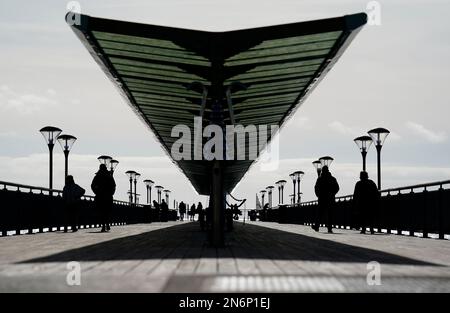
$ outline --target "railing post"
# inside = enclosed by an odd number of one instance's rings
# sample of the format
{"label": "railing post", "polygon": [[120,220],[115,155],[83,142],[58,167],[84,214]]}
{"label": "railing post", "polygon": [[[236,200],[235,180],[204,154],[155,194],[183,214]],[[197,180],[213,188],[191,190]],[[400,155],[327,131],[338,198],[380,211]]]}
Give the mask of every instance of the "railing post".
{"label": "railing post", "polygon": [[397,206],[396,204],[397,209],[396,216],[397,235],[402,235],[402,231],[403,231],[401,220],[402,222],[402,210],[401,201],[402,197],[401,190],[398,190],[398,195],[397,193],[396,198]]}
{"label": "railing post", "polygon": [[423,204],[422,202],[423,210],[422,218],[423,220],[423,238],[428,238],[428,229],[427,220],[428,222],[427,215],[427,198],[428,192],[426,187],[425,186],[423,193]]}
{"label": "railing post", "polygon": [[444,239],[444,214],[443,199],[443,195],[444,191],[441,183],[438,192],[438,208],[439,216],[438,221],[439,239]]}
{"label": "railing post", "polygon": [[[411,214],[411,212],[408,217],[409,217],[409,236],[414,236],[414,220],[415,214]],[[408,202],[408,205],[410,205],[410,210],[408,210],[409,212],[413,211],[414,213],[414,192],[412,187],[410,193],[410,198]]]}
{"label": "railing post", "polygon": [[[388,193],[386,197],[386,204],[388,214],[385,214],[386,218],[386,226],[387,234],[391,234],[392,216],[393,218],[391,207],[392,209],[392,196],[389,190]],[[380,231],[381,233],[381,230]]]}

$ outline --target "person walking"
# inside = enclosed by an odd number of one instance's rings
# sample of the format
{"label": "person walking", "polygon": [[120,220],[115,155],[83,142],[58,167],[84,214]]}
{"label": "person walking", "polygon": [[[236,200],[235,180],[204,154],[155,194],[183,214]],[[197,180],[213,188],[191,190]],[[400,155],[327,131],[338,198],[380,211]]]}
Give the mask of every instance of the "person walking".
{"label": "person walking", "polygon": [[190,214],[190,219],[191,221],[195,221],[196,208],[195,204],[191,204],[193,205],[191,206],[189,214]]}
{"label": "person walking", "polygon": [[106,232],[110,230],[110,216],[112,208],[113,200],[113,196],[115,192],[116,186],[115,182],[113,177],[107,169],[106,164],[100,164],[99,170],[96,174],[91,184],[91,188],[95,195],[95,200],[96,206],[100,213],[102,227],[101,232]]}
{"label": "person walking", "polygon": [[186,213],[186,205],[182,200],[179,205],[180,220],[183,221],[184,221],[184,217]]}
{"label": "person walking", "polygon": [[321,171],[321,174],[318,178],[315,185],[315,193],[318,198],[318,209],[316,213],[316,219],[315,223],[312,227],[315,231],[319,231],[320,224],[320,220],[321,216],[325,215],[326,216],[325,220],[328,231],[328,233],[332,233],[333,211],[335,200],[335,196],[339,190],[339,186],[335,177],[332,176],[329,170],[328,166],[324,166]]}
{"label": "person walking", "polygon": [[155,200],[153,200],[153,205],[155,212],[155,220],[159,222],[161,221],[160,208],[160,204]]}
{"label": "person walking", "polygon": [[65,205],[65,215],[66,219],[65,220],[66,224],[63,232],[67,232],[68,226],[72,226],[71,227],[72,232],[76,232],[78,230],[79,208],[79,203],[82,197],[85,193],[85,189],[76,184],[72,175],[68,175],[65,180],[65,185],[63,189],[63,198]]}
{"label": "person walking", "polygon": [[371,228],[370,229],[371,234],[374,234],[374,224],[375,216],[380,200],[380,195],[376,183],[370,179],[367,172],[361,170],[360,175],[360,179],[355,185],[353,197],[353,201],[355,212],[357,224],[361,227],[361,234],[365,234],[367,228]]}
{"label": "person walking", "polygon": [[161,215],[161,222],[167,222],[168,220],[169,209],[167,204],[163,198],[160,205]]}

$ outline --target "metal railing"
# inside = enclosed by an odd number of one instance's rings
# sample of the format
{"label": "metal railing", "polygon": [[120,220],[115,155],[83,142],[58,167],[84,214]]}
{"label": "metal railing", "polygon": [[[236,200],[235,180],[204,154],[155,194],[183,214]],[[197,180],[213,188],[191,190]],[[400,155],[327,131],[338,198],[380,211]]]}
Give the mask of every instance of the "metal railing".
{"label": "metal railing", "polygon": [[[383,230],[388,233],[395,231],[398,235],[406,232],[412,237],[419,233],[426,238],[433,233],[438,235],[440,239],[444,239],[446,234],[450,234],[450,180],[440,181],[386,189],[380,191],[381,199],[378,212],[374,212],[375,226],[379,232]],[[296,223],[310,225],[317,219],[318,201],[314,200],[292,205],[293,204],[278,207],[266,215],[266,220],[275,221],[282,223]],[[353,205],[353,195],[337,196],[334,209],[333,224],[339,228],[356,228],[358,223],[354,217],[355,209]]]}
{"label": "metal railing", "polygon": [[[9,190],[14,189],[21,192],[26,191],[37,194],[62,197],[63,190],[61,190],[35,186],[21,184],[10,182],[0,181],[0,187],[4,190]],[[84,195],[80,198],[83,200],[94,201],[95,196],[88,195]],[[126,201],[116,200],[114,198],[113,203],[117,204],[126,205],[130,205],[130,203]],[[139,207],[143,205],[137,204]]]}
{"label": "metal railing", "polygon": [[[29,233],[59,230],[67,226],[67,214],[62,196],[62,190],[52,189],[41,187],[2,181],[0,181],[0,235],[5,236],[12,232],[16,234]],[[119,225],[135,223],[146,223],[156,219],[154,215],[155,214],[151,207],[138,204],[131,204],[125,201],[113,200],[113,205],[111,215],[111,225]],[[100,218],[94,202],[95,197],[90,195],[83,195],[81,199],[79,207],[79,225],[86,228],[93,227],[98,227],[100,224]]]}

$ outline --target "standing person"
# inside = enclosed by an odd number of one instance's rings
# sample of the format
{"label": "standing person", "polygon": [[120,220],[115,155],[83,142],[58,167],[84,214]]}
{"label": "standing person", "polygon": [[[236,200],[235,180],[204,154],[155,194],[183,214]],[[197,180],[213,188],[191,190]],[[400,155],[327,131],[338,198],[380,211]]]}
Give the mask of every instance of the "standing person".
{"label": "standing person", "polygon": [[201,214],[200,213],[203,209],[202,203],[200,202],[198,202],[196,209],[195,213],[196,212],[197,214]]}
{"label": "standing person", "polygon": [[336,178],[333,177],[329,171],[328,166],[324,166],[321,171],[321,175],[317,180],[315,186],[315,193],[318,198],[318,210],[316,213],[316,220],[315,224],[312,228],[316,231],[319,231],[320,222],[320,218],[324,213],[326,216],[326,222],[328,230],[328,233],[332,233],[333,208],[335,201],[335,196],[339,190],[339,186],[337,182]]}
{"label": "standing person", "polygon": [[153,200],[153,206],[155,210],[155,216],[157,221],[159,222],[161,221],[160,210],[160,204],[155,200]]}
{"label": "standing person", "polygon": [[179,205],[180,220],[183,221],[184,221],[184,217],[186,212],[186,205],[182,200]]}
{"label": "standing person", "polygon": [[161,222],[166,222],[168,221],[168,217],[169,209],[167,204],[163,198],[160,205],[161,215]]}
{"label": "standing person", "polygon": [[374,217],[379,204],[380,199],[380,195],[376,183],[370,179],[367,172],[361,170],[360,175],[360,180],[355,185],[353,200],[354,206],[356,213],[358,223],[361,227],[361,234],[365,234],[367,226],[368,228],[369,226],[371,234],[374,234]]}
{"label": "standing person", "polygon": [[191,206],[189,214],[190,214],[190,219],[191,221],[195,221],[195,214],[196,208],[195,204],[191,204],[193,205]]}
{"label": "standing person", "polygon": [[91,188],[95,195],[95,202],[98,209],[101,215],[101,221],[102,227],[101,232],[106,232],[110,230],[110,226],[109,224],[113,201],[113,196],[115,192],[116,185],[113,177],[107,169],[106,164],[100,164],[99,170],[96,174],[91,184]]}
{"label": "standing person", "polygon": [[68,175],[65,180],[65,185],[63,189],[63,198],[65,205],[66,215],[65,213],[66,219],[66,223],[65,227],[64,232],[66,232],[69,225],[71,226],[72,232],[76,232],[78,230],[79,204],[81,197],[85,194],[85,190],[83,188],[76,184],[72,175]]}

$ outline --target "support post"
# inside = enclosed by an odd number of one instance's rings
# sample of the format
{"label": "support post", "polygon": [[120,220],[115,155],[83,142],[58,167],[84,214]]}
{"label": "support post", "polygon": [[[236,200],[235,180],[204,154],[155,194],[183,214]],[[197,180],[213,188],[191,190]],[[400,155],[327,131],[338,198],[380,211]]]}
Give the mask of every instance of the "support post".
{"label": "support post", "polygon": [[212,204],[212,232],[210,238],[210,244],[216,247],[220,247],[224,245],[224,224],[225,202],[223,182],[223,161],[215,160],[212,167],[212,191],[210,196]]}
{"label": "support post", "polygon": [[52,196],[53,194],[53,149],[54,145],[55,144],[51,143],[49,145],[48,143],[49,151],[49,188],[50,190],[49,195]]}
{"label": "support post", "polygon": [[[68,174],[68,162],[69,150],[64,150],[65,164],[65,179],[67,178]],[[65,180],[64,181],[65,183]]]}

